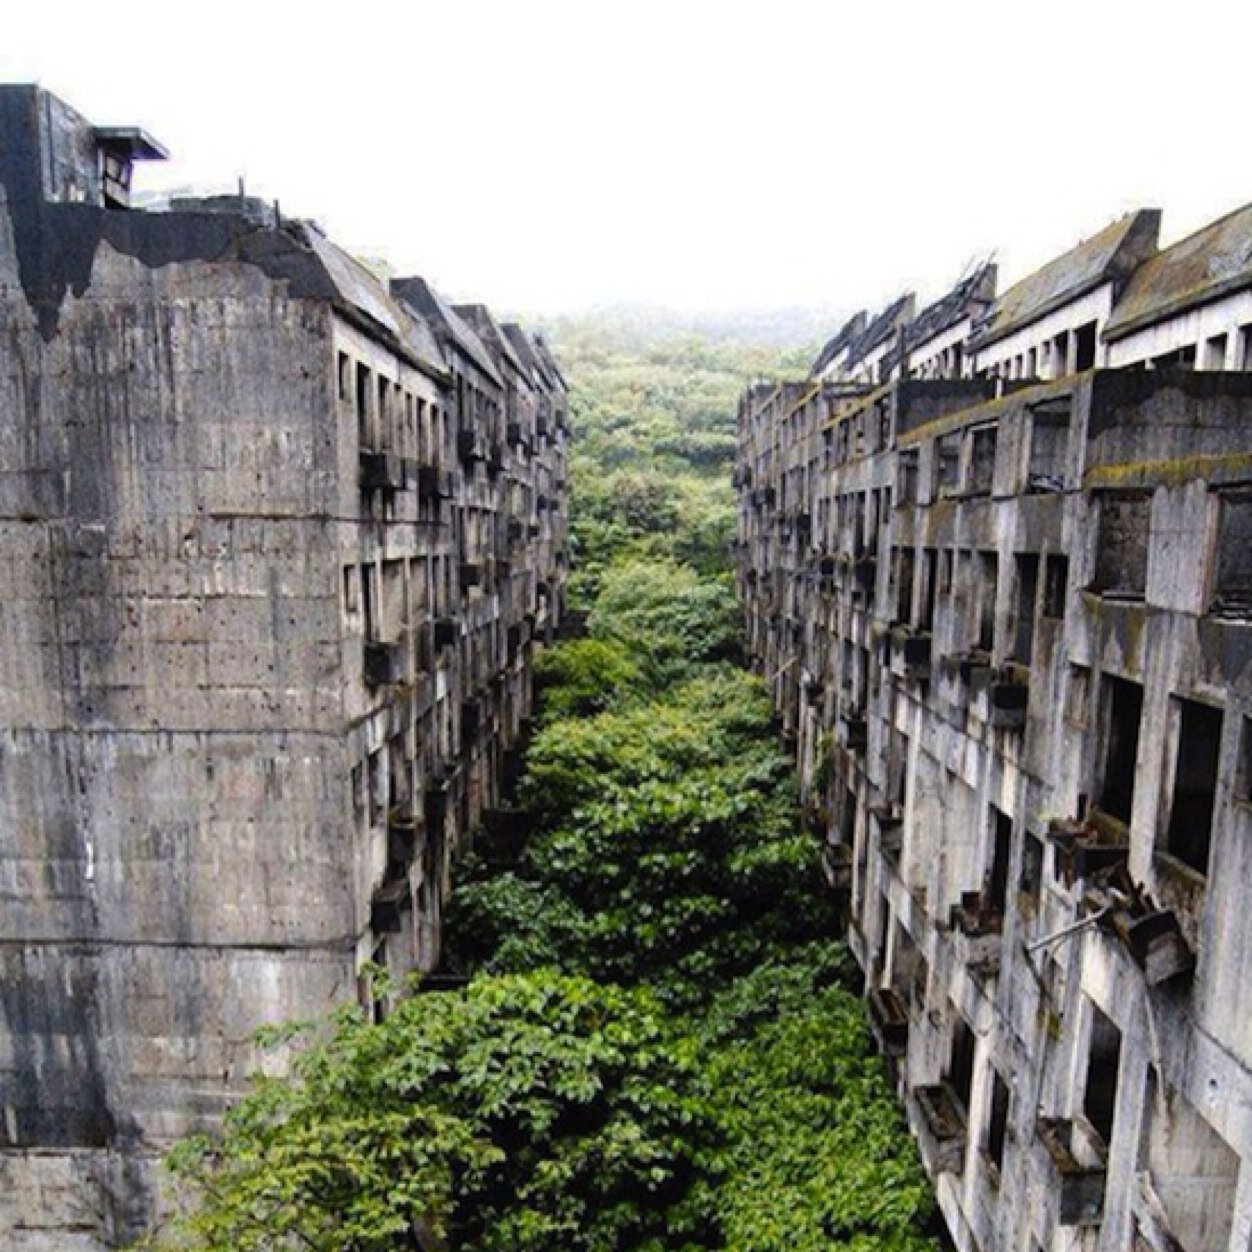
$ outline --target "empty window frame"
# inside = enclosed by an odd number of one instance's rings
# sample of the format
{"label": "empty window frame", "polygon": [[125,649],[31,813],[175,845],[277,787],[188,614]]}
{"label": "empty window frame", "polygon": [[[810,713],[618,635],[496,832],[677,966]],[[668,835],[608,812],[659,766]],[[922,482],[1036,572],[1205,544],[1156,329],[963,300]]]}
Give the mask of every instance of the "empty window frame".
{"label": "empty window frame", "polygon": [[922,601],[919,625],[922,631],[933,632],[938,588],[938,577],[939,554],[936,548],[927,548],[924,553],[924,585],[922,591]]}
{"label": "empty window frame", "polygon": [[361,581],[359,568],[354,565],[343,566],[343,603],[345,615],[351,618],[356,616],[360,611],[360,591]]}
{"label": "empty window frame", "polygon": [[379,600],[377,588],[375,584],[376,568],[373,564],[366,563],[360,567],[361,603],[364,617],[363,630],[365,639],[372,642],[380,639],[380,615],[378,610]]}
{"label": "empty window frame", "polygon": [[1091,1029],[1088,1050],[1088,1060],[1083,1099],[1083,1113],[1106,1145],[1111,1142],[1116,1106],[1121,1053],[1122,1036],[1115,1024],[1095,1005],[1091,1003]]}
{"label": "empty window frame", "polygon": [[987,653],[993,652],[995,641],[995,625],[998,584],[998,557],[995,552],[985,551],[979,553],[978,572],[979,576],[978,595],[979,610],[977,647]]}
{"label": "empty window frame", "polygon": [[1002,917],[1006,912],[1009,875],[1013,837],[1013,822],[1009,816],[993,806],[991,810],[992,818],[992,841],[991,856],[984,885],[986,907],[993,913]]}
{"label": "empty window frame", "polygon": [[896,585],[896,621],[903,623],[911,622],[915,571],[915,559],[914,550],[910,547],[899,547],[895,551]]}
{"label": "empty window frame", "polygon": [[1176,739],[1176,757],[1165,844],[1167,852],[1201,875],[1207,874],[1217,783],[1223,720],[1223,711],[1198,702],[1176,698],[1173,702],[1172,717]]}
{"label": "empty window frame", "polygon": [[1089,725],[1091,689],[1091,671],[1089,667],[1070,663],[1068,670],[1069,679],[1066,690],[1064,714],[1066,722],[1076,728],[1086,729]]}
{"label": "empty window frame", "polygon": [[998,1174],[1003,1168],[1004,1154],[1007,1132],[1010,1097],[1009,1088],[999,1073],[993,1068],[991,1072],[992,1083],[986,1145],[988,1158]]}
{"label": "empty window frame", "polygon": [[357,418],[360,447],[370,449],[374,447],[373,440],[371,388],[371,371],[366,364],[357,362],[356,369],[355,404]]}
{"label": "empty window frame", "polygon": [[1130,823],[1135,792],[1136,768],[1143,700],[1142,685],[1111,675],[1103,675],[1104,747],[1101,778],[1098,793],[1100,810],[1125,824]]}
{"label": "empty window frame", "polygon": [[1143,494],[1106,494],[1100,498],[1097,534],[1096,568],[1093,589],[1110,598],[1143,599],[1146,589],[1150,528],[1151,497]]}
{"label": "empty window frame", "polygon": [[1058,620],[1064,618],[1068,587],[1069,567],[1068,557],[1061,555],[1048,555],[1045,562],[1044,579],[1044,592],[1042,610],[1043,617]]}
{"label": "empty window frame", "polygon": [[971,433],[971,465],[969,490],[972,495],[989,495],[993,489],[998,431],[994,424],[974,427]]}
{"label": "empty window frame", "polygon": [[947,1076],[956,1097],[968,1117],[975,1060],[976,1037],[972,1029],[957,1009],[953,1008],[954,1023]]}
{"label": "empty window frame", "polygon": [[1225,333],[1207,338],[1204,345],[1202,369],[1213,371],[1220,371],[1225,369],[1228,343],[1228,337]]}
{"label": "empty window frame", "polygon": [[1079,372],[1095,368],[1097,344],[1097,323],[1093,320],[1079,327],[1074,333],[1074,369]]}
{"label": "empty window frame", "polygon": [[1252,616],[1252,492],[1224,493],[1220,498],[1217,547],[1215,556],[1213,610],[1224,614]]}
{"label": "empty window frame", "polygon": [[907,803],[909,750],[909,740],[907,736],[893,731],[890,737],[888,764],[888,798],[902,813]]}
{"label": "empty window frame", "polygon": [[897,459],[897,483],[896,494],[897,504],[902,507],[917,503],[918,493],[918,451],[914,449],[905,449],[900,452]]}
{"label": "empty window frame", "polygon": [[1048,346],[1051,352],[1051,377],[1058,378],[1070,372],[1071,368],[1069,356],[1071,337],[1069,331],[1062,331],[1050,340]]}
{"label": "empty window frame", "polygon": [[878,400],[875,405],[875,417],[876,435],[874,451],[886,450],[890,446],[892,425],[892,405],[889,399],[885,397]]}
{"label": "empty window frame", "polygon": [[1033,900],[1037,899],[1041,890],[1044,855],[1044,846],[1042,841],[1028,830],[1024,836],[1022,865],[1019,877],[1019,893]]}
{"label": "empty window frame", "polygon": [[936,497],[941,497],[955,495],[960,489],[960,437],[958,433],[940,437],[935,446],[936,472]]}
{"label": "empty window frame", "polygon": [[1059,491],[1064,488],[1067,450],[1073,400],[1067,396],[1046,405],[1035,406],[1032,412],[1030,427],[1027,473],[1027,489],[1033,492]]}
{"label": "empty window frame", "polygon": [[1032,553],[1020,553],[1015,556],[1016,585],[1017,589],[1013,656],[1022,664],[1030,666],[1033,655],[1038,587],[1039,555]]}

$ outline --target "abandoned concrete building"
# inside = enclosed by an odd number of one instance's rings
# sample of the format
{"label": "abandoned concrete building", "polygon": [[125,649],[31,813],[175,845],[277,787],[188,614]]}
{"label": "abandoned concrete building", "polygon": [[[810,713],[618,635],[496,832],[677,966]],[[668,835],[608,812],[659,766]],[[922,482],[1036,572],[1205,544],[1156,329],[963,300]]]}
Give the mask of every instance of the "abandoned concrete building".
{"label": "abandoned concrete building", "polygon": [[955,1245],[962,1252],[1249,1252],[1252,1240],[1252,924],[1252,516],[1252,206],[1161,251],[1156,211],[1128,215],[999,295],[988,265],[914,317],[907,296],[876,317],[856,316],[825,346],[808,379],[753,386],[740,402],[738,574],[752,653],[798,751],[808,818],[823,837],[827,870],[866,980],[868,1007]]}
{"label": "abandoned concrete building", "polygon": [[433,967],[451,858],[476,830],[500,819],[530,711],[532,651],[558,623],[566,568],[565,384],[545,345],[479,306],[453,308],[419,278],[382,282],[308,223],[281,220],[274,208],[238,196],[179,201],[159,212],[128,209],[132,163],[165,155],[140,129],[96,127],[39,87],[0,87],[0,1020],[0,1244],[28,1252],[116,1247],[143,1228],[154,1201],[154,1156],[174,1138],[217,1116],[255,1059],[250,1037],[259,1024],[312,1016],[366,992],[357,975],[367,960],[401,971]]}

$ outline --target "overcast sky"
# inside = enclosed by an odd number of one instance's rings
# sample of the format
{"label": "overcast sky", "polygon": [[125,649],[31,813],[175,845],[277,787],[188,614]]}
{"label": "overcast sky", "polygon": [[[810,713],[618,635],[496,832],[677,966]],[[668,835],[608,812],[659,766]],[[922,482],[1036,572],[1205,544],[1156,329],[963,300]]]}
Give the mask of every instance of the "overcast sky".
{"label": "overcast sky", "polygon": [[233,187],[240,176],[292,215],[315,217],[345,247],[429,276],[455,298],[544,313],[623,299],[705,310],[820,303],[845,308],[880,302],[906,285],[935,296],[974,259],[995,251],[1010,281],[1134,206],[1163,207],[1165,237],[1174,239],[1252,198],[1252,2],[1091,0],[877,2],[688,0],[414,0],[393,4],[216,0],[208,4],[18,1],[0,19],[0,78],[44,83],[98,123],[140,123],[171,149],[171,163],[145,172],[141,185]]}

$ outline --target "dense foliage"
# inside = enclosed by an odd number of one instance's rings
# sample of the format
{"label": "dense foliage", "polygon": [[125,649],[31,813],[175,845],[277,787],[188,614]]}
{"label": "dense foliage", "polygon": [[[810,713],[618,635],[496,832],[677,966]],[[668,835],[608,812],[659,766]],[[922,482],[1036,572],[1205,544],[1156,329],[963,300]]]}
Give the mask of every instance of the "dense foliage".
{"label": "dense foliage", "polygon": [[584,320],[557,325],[559,355],[570,379],[577,436],[570,459],[575,491],[571,526],[576,555],[574,602],[580,608],[594,595],[602,570],[622,560],[671,558],[704,575],[723,570],[735,512],[729,472],[734,458],[737,399],[746,384],[758,377],[775,377],[801,367],[809,353],[682,334],[651,336],[623,321]]}
{"label": "dense foliage", "polygon": [[484,1252],[538,1252],[706,1246],[695,1158],[712,1133],[701,1076],[647,994],[540,970],[524,977],[477,979],[464,991],[402,998],[387,1019],[372,1025],[355,1009],[338,1014],[330,1040],[296,1054],[295,1081],[257,1078],[252,1095],[232,1110],[219,1144],[198,1138],[179,1147],[175,1169],[208,1198],[189,1217],[183,1231],[204,1252],[253,1252],[287,1246],[338,1252],[377,1252],[398,1247],[453,1247]]}
{"label": "dense foliage", "polygon": [[467,859],[451,903],[447,943],[454,965],[475,973],[465,990],[408,996],[377,1026],[355,1011],[340,1012],[321,1041],[304,1044],[290,1080],[263,1079],[231,1115],[223,1137],[184,1144],[173,1163],[197,1201],[178,1236],[204,1252],[295,1247],[371,1252],[385,1248],[601,1252],[828,1252],[928,1252],[932,1200],[875,1054],[819,877],[816,848],[799,827],[794,782],[760,684],[740,668],[738,617],[724,565],[731,511],[726,466],[735,392],[767,363],[767,353],[677,341],[634,352],[620,340],[576,336],[560,347],[576,391],[575,530],[583,572],[580,636],[553,647],[538,664],[544,714],[529,750],[517,817],[529,833],[519,859]]}

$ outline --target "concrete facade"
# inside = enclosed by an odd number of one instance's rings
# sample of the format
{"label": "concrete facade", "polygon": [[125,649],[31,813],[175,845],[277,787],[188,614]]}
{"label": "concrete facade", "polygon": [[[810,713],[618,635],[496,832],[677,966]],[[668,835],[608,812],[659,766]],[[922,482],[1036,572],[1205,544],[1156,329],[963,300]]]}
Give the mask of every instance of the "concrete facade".
{"label": "concrete facade", "polygon": [[[1252,863],[1252,373],[1153,367],[1091,368],[1020,380],[987,355],[989,326],[1017,334],[1049,317],[1100,317],[1097,348],[1149,257],[1150,218],[1115,234],[1136,238],[1133,260],[1111,279],[1106,257],[1075,286],[1035,281],[1052,293],[1011,325],[1001,296],[942,370],[867,384],[838,335],[807,380],[753,387],[740,402],[738,580],[754,662],[767,681],[801,766],[807,817],[824,842],[828,874],[866,980],[868,1007],[955,1245],[962,1252],[1247,1252],[1252,1245],[1252,1020],[1248,1014]],[[1185,335],[1196,308],[1236,309],[1252,278],[1203,289],[1187,308],[1170,307],[1167,279],[1155,278],[1132,331],[1145,343]],[[1233,265],[1200,260],[1198,269],[1225,280]]]}
{"label": "concrete facade", "polygon": [[0,96],[0,1243],[28,1252],[116,1247],[141,1231],[157,1203],[154,1158],[173,1138],[216,1119],[256,1058],[250,1037],[260,1024],[310,1016],[363,994],[357,974],[370,959],[402,973],[438,962],[440,908],[453,858],[480,827],[507,821],[507,788],[530,712],[530,658],[558,622],[565,574],[565,384],[544,345],[478,306],[456,313],[418,278],[384,284],[307,223],[282,222],[270,207],[228,196],[146,213],[127,209],[131,161],[164,155],[140,130],[93,127],[46,91],[10,86]]}

